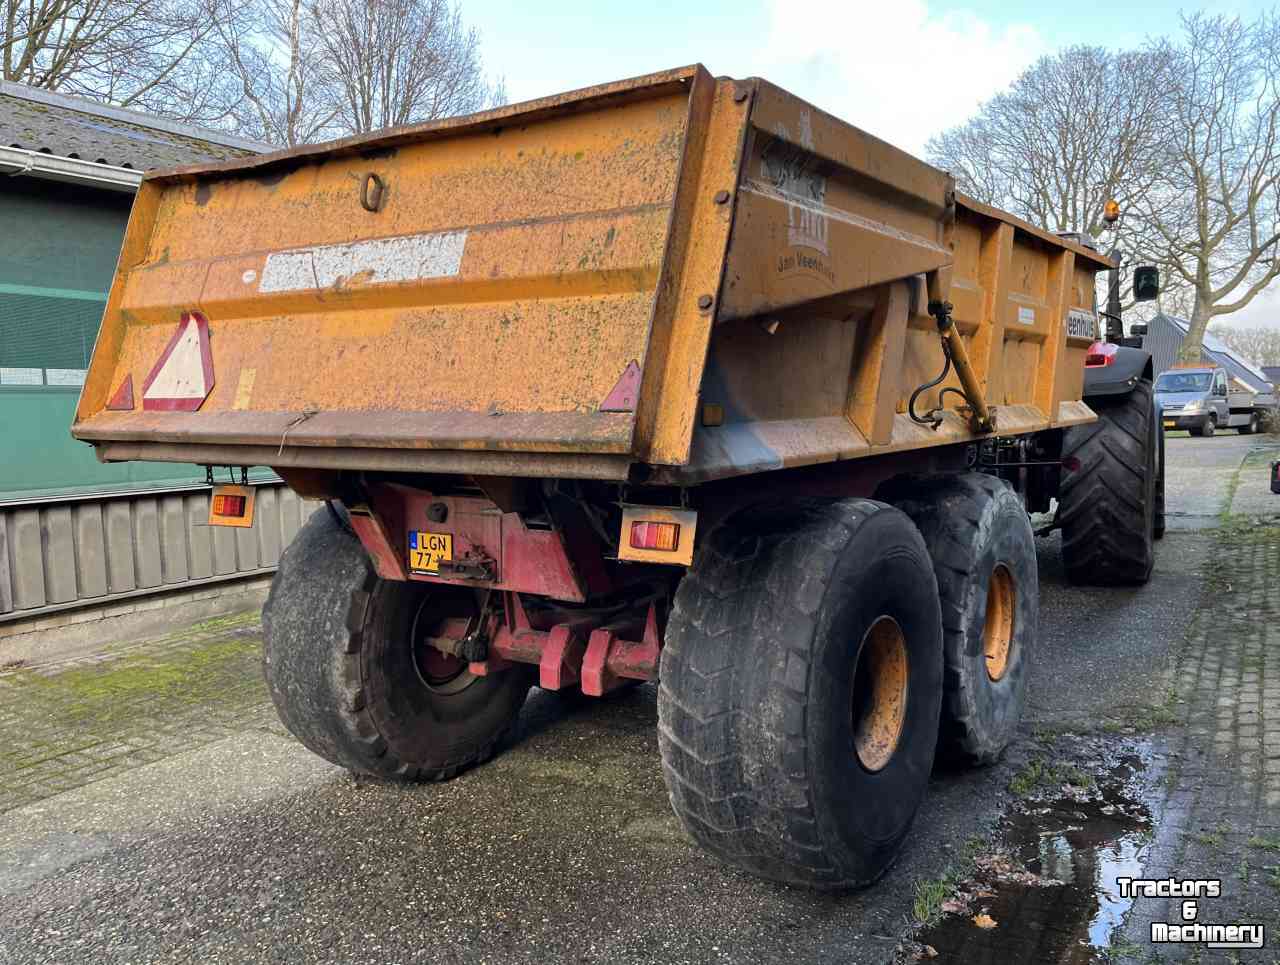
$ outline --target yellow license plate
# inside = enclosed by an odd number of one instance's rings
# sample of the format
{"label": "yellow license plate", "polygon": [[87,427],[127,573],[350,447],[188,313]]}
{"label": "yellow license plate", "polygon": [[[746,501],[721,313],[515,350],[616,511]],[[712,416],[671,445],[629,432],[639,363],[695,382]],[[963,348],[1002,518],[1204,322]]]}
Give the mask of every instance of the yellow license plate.
{"label": "yellow license plate", "polygon": [[439,563],[453,561],[452,534],[439,534],[412,530],[408,535],[408,560],[410,570],[415,573],[439,573]]}
{"label": "yellow license plate", "polygon": [[1177,425],[1175,420],[1166,419],[1163,423],[1165,428],[1173,428]]}

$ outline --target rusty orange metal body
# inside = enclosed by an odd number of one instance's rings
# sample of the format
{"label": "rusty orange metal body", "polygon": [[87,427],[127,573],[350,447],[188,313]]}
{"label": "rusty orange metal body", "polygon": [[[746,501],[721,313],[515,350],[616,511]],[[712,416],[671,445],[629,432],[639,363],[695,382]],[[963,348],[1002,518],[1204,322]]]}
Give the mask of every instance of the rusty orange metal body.
{"label": "rusty orange metal body", "polygon": [[[957,394],[958,375],[920,397],[918,408],[942,408],[936,429],[910,419],[907,398],[941,369],[944,356],[928,296],[949,300],[971,383],[995,411],[995,432],[1010,436],[1091,420],[1081,397],[1084,354],[1095,333],[1093,273],[1109,266],[1098,254],[955,194],[951,177],[759,79],[734,81],[691,67],[475,115],[261,157],[149,174],[138,193],[73,431],[107,460],[145,459],[294,468],[626,479],[636,464],[647,464],[654,480],[684,484],[964,441],[976,434]],[[188,405],[163,402],[191,385],[162,371],[167,352],[196,351],[204,337],[207,382]],[[187,350],[175,329],[184,313],[207,322],[207,336],[192,326]]]}

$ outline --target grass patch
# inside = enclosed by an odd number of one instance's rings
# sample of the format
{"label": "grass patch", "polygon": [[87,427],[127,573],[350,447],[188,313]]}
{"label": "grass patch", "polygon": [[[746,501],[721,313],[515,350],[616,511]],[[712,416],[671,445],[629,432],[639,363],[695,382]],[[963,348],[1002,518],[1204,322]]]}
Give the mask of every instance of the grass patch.
{"label": "grass patch", "polygon": [[1243,467],[1243,463],[1235,469],[1228,481],[1225,498],[1219,513],[1220,522],[1224,526],[1228,525],[1232,519],[1231,508],[1240,483],[1241,474]]}
{"label": "grass patch", "polygon": [[943,915],[942,906],[973,873],[976,859],[986,846],[986,841],[980,835],[972,835],[965,840],[960,853],[948,866],[940,877],[916,883],[913,905],[913,917],[919,927],[927,927],[936,923]]}
{"label": "grass patch", "polygon": [[161,653],[138,653],[95,665],[74,667],[57,673],[44,674],[22,669],[8,678],[51,711],[44,722],[49,728],[67,727],[78,732],[111,732],[138,716],[162,717],[167,712],[181,712],[193,705],[217,706],[226,702],[244,703],[246,689],[260,686],[261,641],[254,636],[240,635],[197,641],[187,647],[166,650]]}
{"label": "grass patch", "polygon": [[916,921],[925,926],[931,925],[941,918],[941,906],[950,897],[957,883],[945,877],[918,882],[913,903],[913,916]]}
{"label": "grass patch", "polygon": [[1119,934],[1120,929],[1117,928],[1114,933],[1110,945],[1105,951],[1106,962],[1139,961],[1147,961],[1146,956],[1150,949],[1146,947],[1130,941]]}
{"label": "grass patch", "polygon": [[1120,716],[1104,722],[1100,729],[1106,734],[1128,734],[1149,732],[1179,723],[1180,717],[1177,710],[1178,694],[1175,688],[1170,687],[1160,702],[1145,705],[1124,707],[1120,712]]}
{"label": "grass patch", "polygon": [[1264,880],[1268,886],[1277,891],[1280,891],[1280,866],[1268,866],[1264,871]]}
{"label": "grass patch", "polygon": [[1207,831],[1202,831],[1192,835],[1192,839],[1204,846],[1215,849],[1219,848],[1223,843],[1225,839],[1225,835],[1230,831],[1230,827],[1224,821],[1211,830]]}
{"label": "grass patch", "polygon": [[1083,771],[1073,765],[1052,764],[1036,756],[1030,760],[1024,768],[1011,779],[1008,789],[1018,797],[1025,797],[1044,789],[1066,784],[1082,788],[1093,788],[1097,783],[1093,775]]}
{"label": "grass patch", "polygon": [[1260,850],[1280,853],[1280,835],[1252,836],[1248,841],[1249,847]]}
{"label": "grass patch", "polygon": [[1038,725],[1033,728],[1032,735],[1033,739],[1039,743],[1046,744],[1053,744],[1058,738],[1072,735],[1076,732],[1070,727],[1061,728],[1048,725]]}
{"label": "grass patch", "polygon": [[189,627],[183,634],[200,634],[247,628],[255,626],[261,620],[261,609],[252,609],[239,613],[211,618]]}

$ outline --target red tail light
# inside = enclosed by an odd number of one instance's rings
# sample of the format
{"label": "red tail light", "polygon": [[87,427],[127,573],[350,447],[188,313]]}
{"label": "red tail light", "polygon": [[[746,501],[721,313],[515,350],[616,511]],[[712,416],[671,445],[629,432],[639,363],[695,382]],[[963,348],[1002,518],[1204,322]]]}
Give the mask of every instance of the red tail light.
{"label": "red tail light", "polygon": [[216,495],[213,500],[213,511],[215,515],[227,517],[243,517],[245,510],[246,498],[242,495]]}
{"label": "red tail light", "polygon": [[252,487],[233,485],[219,485],[212,490],[209,506],[209,526],[227,526],[247,528],[252,526],[254,513],[254,491]]}
{"label": "red tail light", "polygon": [[1094,342],[1087,351],[1085,362],[1085,367],[1100,367],[1107,366],[1113,363],[1119,347],[1114,344],[1102,342]]}
{"label": "red tail light", "polygon": [[680,525],[675,523],[638,521],[631,524],[630,543],[632,548],[665,551],[675,551],[679,545]]}

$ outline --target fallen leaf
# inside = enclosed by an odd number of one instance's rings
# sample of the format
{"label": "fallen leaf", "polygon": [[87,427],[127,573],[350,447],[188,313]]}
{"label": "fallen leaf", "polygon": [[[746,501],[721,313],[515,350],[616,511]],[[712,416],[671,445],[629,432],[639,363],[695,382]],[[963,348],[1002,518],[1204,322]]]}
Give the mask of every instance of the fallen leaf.
{"label": "fallen leaf", "polygon": [[926,958],[936,958],[939,952],[933,946],[926,944],[924,947],[924,953]]}
{"label": "fallen leaf", "polygon": [[940,909],[943,914],[958,914],[967,912],[968,908],[968,903],[952,899],[948,899],[941,904]]}
{"label": "fallen leaf", "polygon": [[997,927],[997,922],[988,914],[984,912],[974,916],[973,921],[976,926],[983,929],[991,929]]}

